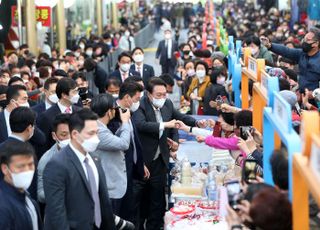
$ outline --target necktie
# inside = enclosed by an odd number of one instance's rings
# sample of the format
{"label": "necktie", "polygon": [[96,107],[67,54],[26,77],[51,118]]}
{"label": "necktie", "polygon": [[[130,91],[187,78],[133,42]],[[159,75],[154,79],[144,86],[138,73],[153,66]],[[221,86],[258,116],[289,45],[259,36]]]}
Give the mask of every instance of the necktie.
{"label": "necktie", "polygon": [[65,111],[66,114],[71,114],[71,108],[69,107],[67,107]]}
{"label": "necktie", "polygon": [[[155,112],[157,122],[162,123],[160,122],[164,122],[163,121],[160,109],[156,109]],[[159,136],[159,140],[163,134],[163,130],[161,132],[160,130]]]}
{"label": "necktie", "polygon": [[130,52],[132,47],[131,46],[131,42],[129,37],[128,40],[129,46],[129,50]]}
{"label": "necktie", "polygon": [[89,164],[87,156],[84,161],[87,172],[89,185],[90,185],[91,194],[94,201],[94,218],[96,227],[98,227],[99,228],[101,224],[101,215],[100,200],[97,189],[96,181],[94,175],[92,168]]}
{"label": "necktie", "polygon": [[137,70],[140,74],[142,78],[141,67],[140,66],[137,66]]}

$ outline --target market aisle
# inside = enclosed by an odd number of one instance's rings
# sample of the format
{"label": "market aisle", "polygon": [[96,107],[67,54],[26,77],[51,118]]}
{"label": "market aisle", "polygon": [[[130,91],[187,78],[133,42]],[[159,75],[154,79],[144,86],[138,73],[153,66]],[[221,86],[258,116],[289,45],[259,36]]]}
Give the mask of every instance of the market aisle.
{"label": "market aisle", "polygon": [[[147,47],[149,48],[144,49],[145,53],[145,63],[153,66],[155,71],[155,75],[157,76],[161,75],[161,67],[160,65],[156,63],[155,56],[156,51],[158,46],[159,40],[160,42],[163,38],[163,32],[160,30],[159,32],[155,33],[153,42]],[[187,39],[187,29],[186,31],[185,29],[180,31],[180,35],[179,44],[186,41]]]}

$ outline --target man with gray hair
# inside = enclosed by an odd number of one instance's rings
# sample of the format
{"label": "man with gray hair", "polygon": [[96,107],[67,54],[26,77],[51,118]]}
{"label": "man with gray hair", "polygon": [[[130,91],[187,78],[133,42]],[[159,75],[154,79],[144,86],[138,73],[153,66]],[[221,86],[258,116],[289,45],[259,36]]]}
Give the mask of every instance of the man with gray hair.
{"label": "man with gray hair", "polygon": [[[305,36],[302,42],[302,49],[291,49],[283,45],[272,43],[265,37],[260,37],[261,41],[268,49],[277,54],[294,61],[299,64],[299,92],[304,93],[306,89],[312,91],[319,87],[320,77],[320,70],[319,66],[320,60],[320,29],[316,28],[311,28]],[[309,96],[312,97],[312,95]]]}

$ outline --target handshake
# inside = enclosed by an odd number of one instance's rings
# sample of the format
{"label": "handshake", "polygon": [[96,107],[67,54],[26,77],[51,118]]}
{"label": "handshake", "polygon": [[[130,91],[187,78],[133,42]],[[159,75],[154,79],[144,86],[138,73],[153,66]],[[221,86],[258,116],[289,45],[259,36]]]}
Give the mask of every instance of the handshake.
{"label": "handshake", "polygon": [[[179,129],[184,131],[189,132],[190,128],[190,126],[188,126],[183,122],[179,120],[173,119],[173,120],[166,122],[164,122],[164,128],[174,128]],[[215,121],[211,119],[207,119],[209,120],[199,120],[196,122],[196,126],[200,128],[202,128],[211,127],[211,128],[215,126]]]}

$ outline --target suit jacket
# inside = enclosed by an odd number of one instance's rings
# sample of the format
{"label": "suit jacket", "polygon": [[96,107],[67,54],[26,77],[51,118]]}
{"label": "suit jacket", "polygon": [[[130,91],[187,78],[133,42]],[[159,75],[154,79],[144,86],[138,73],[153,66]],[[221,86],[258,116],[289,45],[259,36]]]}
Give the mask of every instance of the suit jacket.
{"label": "suit jacket", "polygon": [[[46,138],[43,132],[37,127],[35,127],[34,135],[32,137],[29,141],[33,146],[40,146],[46,143]],[[1,143],[8,139],[7,125],[6,124],[4,112],[1,112],[0,115],[0,143]]]}
{"label": "suit jacket", "polygon": [[[159,131],[160,123],[157,122],[155,112],[153,107],[148,97],[143,97],[141,100],[139,109],[133,114],[133,119],[138,130],[138,132],[142,145],[142,149],[143,157],[144,161],[148,167],[153,160],[159,145],[161,156],[168,167],[170,154],[169,147],[167,143],[167,136],[177,142],[179,137],[177,129],[164,129],[163,134],[159,140]],[[193,127],[196,125],[196,121],[193,117],[182,114],[174,108],[173,104],[170,100],[166,100],[164,106],[160,109],[162,116],[163,122],[171,121],[172,119],[181,120],[186,124]]]}
{"label": "suit jacket", "polygon": [[[118,79],[121,83],[123,83],[120,71],[118,68],[117,70],[116,70],[109,75],[109,78],[114,77]],[[140,76],[140,73],[130,69],[129,72],[129,73],[128,77],[135,76]]]}
{"label": "suit jacket", "polygon": [[31,108],[34,110],[32,111],[36,112],[37,116],[41,116],[39,115],[46,111],[46,109],[45,102],[41,102]]}
{"label": "suit jacket", "polygon": [[127,179],[126,168],[125,155],[124,151],[128,150],[130,143],[130,127],[128,123],[124,124],[117,131],[115,136],[110,129],[109,131],[108,127],[100,122],[98,122],[99,131],[98,134],[100,141],[96,151],[91,154],[98,157],[101,159],[101,163],[106,175],[108,191],[110,198],[116,199],[120,199],[125,195],[127,188]]}
{"label": "suit jacket", "polygon": [[108,77],[107,73],[103,68],[98,65],[97,65],[95,69],[93,74],[94,76],[94,82],[96,86],[99,90],[99,93],[105,93],[105,89],[106,83]]}
{"label": "suit jacket", "polygon": [[[88,181],[82,166],[78,158],[69,145],[64,148],[49,161],[44,171],[43,178],[46,203],[45,229],[51,230],[64,229],[87,230],[93,229],[94,223],[94,202],[92,198]],[[97,157],[92,157],[95,163],[99,174],[99,192],[101,211],[101,215],[102,221],[100,229],[105,230],[111,230],[115,229],[115,224],[106,184],[106,179],[100,161]]]}
{"label": "suit jacket", "polygon": [[[37,118],[37,124],[44,134],[46,138],[46,143],[38,149],[42,154],[52,147],[51,146],[56,142],[52,139],[52,137],[51,132],[53,123],[56,116],[57,115],[62,113],[59,108],[58,104],[55,104],[43,113]],[[72,105],[72,111],[75,112],[81,110],[81,108],[76,106]]]}
{"label": "suit jacket", "polygon": [[[134,144],[132,139],[130,139],[130,144],[128,150],[125,151],[126,168],[127,174],[127,178],[131,180],[132,178],[137,179],[143,179],[144,177],[144,161],[142,153],[142,146],[139,138],[138,131],[134,123],[132,117],[131,119],[131,123],[133,127],[134,142]],[[121,126],[121,121],[116,118],[115,118],[108,124],[108,128],[115,134],[117,131]],[[138,162],[134,163],[134,146],[135,144],[137,155],[137,161]]]}
{"label": "suit jacket", "polygon": [[0,195],[1,199],[0,206],[0,223],[1,229],[20,230],[20,229],[29,230],[33,230],[32,220],[28,211],[26,207],[26,195],[31,200],[34,206],[37,213],[38,221],[38,226],[39,230],[43,229],[43,226],[40,213],[39,208],[36,202],[26,193],[22,193],[12,186],[8,184],[3,180],[0,180]]}
{"label": "suit jacket", "polygon": [[[143,76],[142,77],[145,88],[147,86],[148,82],[150,79],[151,78],[155,76],[154,69],[151,65],[143,64],[142,68],[143,72]],[[135,64],[133,64],[130,69],[133,70],[138,71],[135,68]]]}
{"label": "suit jacket", "polygon": [[[167,53],[167,49],[165,44],[165,40],[163,40],[159,42],[158,47],[156,53],[156,58],[159,59],[160,57],[160,65],[166,65],[168,57]],[[174,52],[178,51],[179,50],[178,45],[173,39],[172,41],[171,58],[171,62],[172,66],[175,66],[177,64],[177,60],[174,54]]]}

